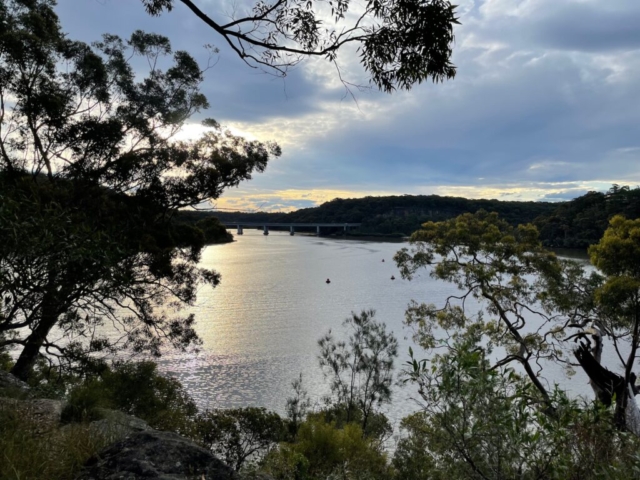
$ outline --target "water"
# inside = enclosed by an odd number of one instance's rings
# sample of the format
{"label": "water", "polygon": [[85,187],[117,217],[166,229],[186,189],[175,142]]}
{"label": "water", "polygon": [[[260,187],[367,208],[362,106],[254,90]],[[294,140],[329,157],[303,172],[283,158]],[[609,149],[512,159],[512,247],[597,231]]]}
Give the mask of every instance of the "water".
{"label": "water", "polygon": [[[385,322],[399,339],[398,367],[407,360],[412,333],[403,324],[405,309],[411,300],[442,305],[446,297],[456,292],[455,286],[430,278],[426,269],[411,281],[402,280],[392,257],[404,244],[388,242],[330,239],[299,235],[291,236],[286,232],[272,232],[268,237],[256,230],[246,230],[234,243],[206,247],[201,262],[202,266],[215,269],[222,274],[222,282],[217,288],[203,287],[199,293],[197,306],[193,309],[198,321],[197,330],[204,343],[199,355],[171,354],[160,361],[161,369],[179,378],[202,408],[227,408],[249,406],[261,406],[283,413],[287,396],[291,396],[291,382],[302,372],[307,390],[317,402],[327,391],[317,360],[317,340],[330,328],[339,338],[342,333],[342,322],[353,311],[375,308],[377,319]],[[395,389],[393,403],[387,411],[394,424],[417,408],[415,389],[409,386]],[[571,380],[575,391],[587,393],[586,377]],[[551,372],[553,380],[564,383],[564,374],[557,368]]]}
{"label": "water", "polygon": [[[400,363],[407,359],[411,333],[403,327],[404,311],[411,298],[425,299],[429,294],[441,299],[452,287],[430,279],[426,273],[410,282],[401,279],[392,257],[403,244],[397,243],[330,239],[276,232],[266,236],[256,230],[247,230],[232,243],[207,247],[201,261],[202,266],[215,269],[222,274],[222,282],[217,288],[203,287],[199,293],[197,306],[193,309],[198,320],[197,330],[204,343],[201,353],[196,356],[176,354],[161,359],[161,368],[179,377],[202,408],[223,408],[256,405],[283,412],[286,399],[291,393],[291,383],[302,371],[305,384],[312,398],[318,400],[327,391],[317,362],[317,340],[331,328],[338,338],[342,336],[342,322],[353,311],[374,308],[377,319],[385,322],[399,339]],[[395,393],[393,417],[399,418],[415,409],[410,388]]]}

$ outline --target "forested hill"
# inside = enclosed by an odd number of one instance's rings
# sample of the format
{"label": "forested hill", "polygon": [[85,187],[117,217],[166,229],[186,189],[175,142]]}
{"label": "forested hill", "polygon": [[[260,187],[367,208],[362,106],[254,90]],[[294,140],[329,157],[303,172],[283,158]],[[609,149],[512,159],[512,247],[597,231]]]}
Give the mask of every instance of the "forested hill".
{"label": "forested hill", "polygon": [[620,214],[630,219],[636,219],[640,217],[640,187],[631,189],[627,186],[614,185],[607,193],[592,192],[567,202],[557,203],[551,212],[543,214],[534,221],[546,246],[554,247],[577,248],[585,248],[599,241],[607,227],[609,219],[615,215]]}
{"label": "forested hill", "polygon": [[362,223],[361,234],[399,236],[407,236],[419,228],[421,224],[429,220],[436,221],[448,219],[466,212],[474,212],[480,209],[498,212],[500,216],[513,224],[533,222],[538,228],[543,242],[549,247],[584,248],[598,241],[602,236],[610,218],[618,213],[633,219],[640,217],[640,188],[614,185],[608,192],[590,192],[571,201],[556,203],[464,199],[460,197],[443,197],[435,195],[421,196],[405,195],[401,196],[369,197],[357,199],[335,199],[313,208],[308,208],[289,213],[260,213],[217,212],[213,214],[224,221],[271,222],[349,222]]}
{"label": "forested hill", "polygon": [[435,195],[421,196],[402,195],[402,196],[368,197],[356,199],[335,199],[317,207],[302,209],[289,213],[270,213],[260,212],[247,214],[232,212],[218,212],[214,214],[224,221],[244,221],[258,222],[262,221],[283,222],[329,222],[342,223],[346,222],[363,223],[359,233],[366,234],[407,236],[419,228],[421,224],[429,220],[436,221],[452,218],[466,212],[474,212],[480,209],[498,212],[501,217],[514,224],[531,222],[541,215],[551,214],[556,204],[540,202],[510,202],[494,200],[475,200],[458,197],[443,197]]}

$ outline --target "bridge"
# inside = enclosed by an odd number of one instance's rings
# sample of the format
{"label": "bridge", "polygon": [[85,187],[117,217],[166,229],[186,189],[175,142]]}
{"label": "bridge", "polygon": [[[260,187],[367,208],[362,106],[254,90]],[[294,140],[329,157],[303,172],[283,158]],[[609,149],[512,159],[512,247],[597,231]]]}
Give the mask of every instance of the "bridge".
{"label": "bridge", "polygon": [[246,222],[224,221],[221,223],[227,228],[237,228],[237,235],[243,235],[243,228],[262,228],[264,236],[269,234],[269,228],[280,228],[289,229],[290,235],[294,235],[296,228],[301,229],[315,229],[318,236],[321,236],[321,228],[328,229],[326,228],[342,229],[345,234],[347,233],[349,228],[355,228],[360,227],[361,223],[294,223],[260,222]]}

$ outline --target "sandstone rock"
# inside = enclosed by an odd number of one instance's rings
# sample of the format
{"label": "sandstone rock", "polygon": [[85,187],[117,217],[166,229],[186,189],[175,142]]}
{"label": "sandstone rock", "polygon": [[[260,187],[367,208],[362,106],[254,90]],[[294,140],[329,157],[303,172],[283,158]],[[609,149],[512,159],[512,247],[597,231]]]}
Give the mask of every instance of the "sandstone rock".
{"label": "sandstone rock", "polygon": [[28,399],[22,400],[11,398],[0,397],[0,409],[11,409],[17,412],[37,427],[37,430],[43,433],[51,429],[59,426],[64,403],[60,400],[42,399]]}
{"label": "sandstone rock", "polygon": [[191,479],[196,480],[239,480],[234,471],[214,456],[211,452],[176,434],[151,430],[134,433],[127,438],[108,447],[88,461],[77,480],[134,480],[143,479],[176,480]]}
{"label": "sandstone rock", "polygon": [[0,393],[4,396],[14,396],[13,393],[25,395],[29,393],[30,387],[24,382],[20,380],[14,376],[10,373],[0,369]]}
{"label": "sandstone rock", "polygon": [[153,430],[146,422],[136,417],[115,410],[103,409],[99,409],[99,413],[103,418],[100,420],[94,421],[90,423],[90,429],[94,432],[104,437],[112,439],[115,441],[122,439],[134,433],[144,431]]}

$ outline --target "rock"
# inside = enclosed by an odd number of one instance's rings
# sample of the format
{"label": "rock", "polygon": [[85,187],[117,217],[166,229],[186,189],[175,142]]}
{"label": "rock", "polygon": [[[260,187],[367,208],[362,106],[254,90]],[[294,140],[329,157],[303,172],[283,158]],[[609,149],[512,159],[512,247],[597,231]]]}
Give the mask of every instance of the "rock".
{"label": "rock", "polygon": [[30,388],[26,383],[20,380],[16,377],[10,373],[0,369],[0,393],[4,396],[11,397],[18,396],[22,397],[26,396],[29,392]]}
{"label": "rock", "polygon": [[91,430],[96,433],[104,437],[110,438],[115,441],[137,432],[153,430],[153,429],[143,420],[116,410],[104,409],[98,409],[98,412],[103,419],[94,421],[89,424]]}
{"label": "rock", "polygon": [[32,399],[20,400],[12,398],[0,397],[0,409],[11,409],[16,411],[34,425],[36,426],[38,431],[42,433],[51,429],[59,426],[61,420],[61,416],[64,404],[61,400],[41,399]]}
{"label": "rock", "polygon": [[132,434],[127,438],[108,447],[87,461],[77,480],[132,480],[143,479],[176,480],[191,479],[196,480],[239,480],[234,471],[217,458],[209,451],[174,433],[151,430]]}

